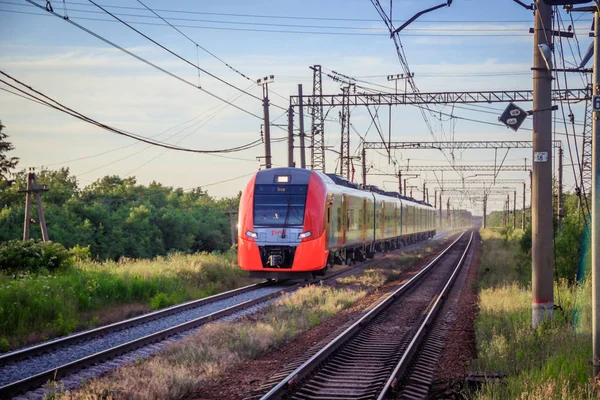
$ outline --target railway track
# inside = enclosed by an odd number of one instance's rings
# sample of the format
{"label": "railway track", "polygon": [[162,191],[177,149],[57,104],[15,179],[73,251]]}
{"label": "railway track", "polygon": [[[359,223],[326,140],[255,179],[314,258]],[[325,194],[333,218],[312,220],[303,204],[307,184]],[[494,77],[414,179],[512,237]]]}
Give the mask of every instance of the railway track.
{"label": "railway track", "polygon": [[[426,374],[432,374],[438,352],[443,342],[435,330],[428,332],[468,253],[473,236],[465,233],[412,278],[319,350],[313,352],[301,365],[293,364],[294,368],[275,384],[266,384],[265,394],[251,397],[266,400],[283,398],[290,399],[373,399],[396,398],[426,398],[429,383]],[[427,348],[419,349],[426,338]]]}
{"label": "railway track", "polygon": [[[95,365],[198,327],[207,323],[237,314],[254,312],[258,306],[301,287],[349,273],[372,262],[368,261],[353,266],[340,269],[321,278],[299,283],[278,284],[263,282],[172,307],[109,325],[63,337],[23,349],[0,355],[0,399],[8,398],[37,388],[48,382],[70,375],[90,366]],[[404,251],[417,248],[420,244],[405,247]]]}

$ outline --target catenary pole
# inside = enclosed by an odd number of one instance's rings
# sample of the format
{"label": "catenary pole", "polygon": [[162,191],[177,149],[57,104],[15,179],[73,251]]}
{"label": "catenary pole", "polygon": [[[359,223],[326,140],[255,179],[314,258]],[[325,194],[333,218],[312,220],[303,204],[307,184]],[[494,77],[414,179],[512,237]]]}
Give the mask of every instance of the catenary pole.
{"label": "catenary pole", "polygon": [[303,94],[302,84],[298,84],[298,94],[300,101],[299,112],[300,146],[300,156],[301,168],[306,168],[305,144],[304,118],[304,107],[302,102]]}
{"label": "catenary pole", "polygon": [[[593,110],[592,127],[592,212],[591,218],[592,244],[591,248],[592,258],[592,298],[593,361],[594,377],[597,377],[600,373],[600,296],[597,294],[600,289],[600,273],[599,269],[600,255],[600,180],[598,179],[600,175],[600,164],[598,158],[600,154],[600,125],[598,124],[599,112]],[[593,80],[593,96],[600,95],[600,77],[598,68],[600,68],[600,11],[596,10],[594,16],[594,57]]]}
{"label": "catenary pole", "polygon": [[293,108],[291,105],[288,110],[288,167],[294,167],[294,146],[293,123]]}
{"label": "catenary pole", "polygon": [[535,12],[534,37],[533,107],[533,157],[532,170],[533,174],[532,199],[532,327],[538,327],[545,318],[551,319],[553,315],[553,220],[552,193],[552,95],[551,91],[552,81],[552,75],[544,59],[540,46],[552,48],[552,7],[539,0]]}
{"label": "catenary pole", "polygon": [[527,183],[523,182],[523,194],[522,211],[522,215],[521,228],[524,232],[526,225],[526,184]]}
{"label": "catenary pole", "polygon": [[557,189],[558,194],[557,205],[558,214],[557,218],[558,224],[558,230],[561,231],[562,229],[563,207],[563,151],[562,147],[558,149],[558,191]]}

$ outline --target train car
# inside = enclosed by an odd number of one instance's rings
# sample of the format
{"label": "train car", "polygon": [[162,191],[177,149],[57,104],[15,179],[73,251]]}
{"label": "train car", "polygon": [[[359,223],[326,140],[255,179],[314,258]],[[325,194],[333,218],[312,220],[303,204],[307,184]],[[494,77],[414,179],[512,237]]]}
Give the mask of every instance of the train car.
{"label": "train car", "polygon": [[360,261],[373,256],[376,251],[388,251],[435,235],[435,210],[430,205],[403,197],[396,193],[384,192],[373,187],[365,190],[336,176],[299,168],[277,168],[258,171],[248,183],[240,200],[238,228],[238,263],[242,269],[250,271],[250,276],[270,279],[307,278],[324,273],[330,265]]}

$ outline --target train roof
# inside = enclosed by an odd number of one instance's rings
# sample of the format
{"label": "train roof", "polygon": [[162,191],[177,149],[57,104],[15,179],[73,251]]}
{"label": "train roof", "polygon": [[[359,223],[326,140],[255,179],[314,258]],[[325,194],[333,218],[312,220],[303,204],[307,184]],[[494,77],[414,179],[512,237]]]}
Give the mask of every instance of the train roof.
{"label": "train roof", "polygon": [[413,197],[404,196],[397,192],[383,190],[376,186],[372,185],[363,186],[349,181],[335,174],[328,174],[317,171],[301,168],[283,167],[261,170],[257,173],[256,184],[272,184],[278,182],[279,177],[286,179],[286,182],[293,184],[308,184],[311,173],[315,173],[321,177],[325,182],[352,189],[357,190],[375,193],[383,196],[392,197],[430,207],[433,207],[429,203],[411,198]]}

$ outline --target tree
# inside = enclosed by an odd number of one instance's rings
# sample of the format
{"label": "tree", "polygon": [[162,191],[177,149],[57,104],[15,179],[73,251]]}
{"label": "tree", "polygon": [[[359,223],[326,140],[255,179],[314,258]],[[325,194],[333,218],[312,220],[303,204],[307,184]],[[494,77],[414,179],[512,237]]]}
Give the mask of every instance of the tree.
{"label": "tree", "polygon": [[14,150],[14,146],[9,142],[5,141],[8,135],[2,132],[4,125],[0,122],[0,180],[7,181],[8,179],[8,175],[12,169],[14,169],[18,163],[19,158],[15,157],[8,157],[5,153],[9,151]]}

